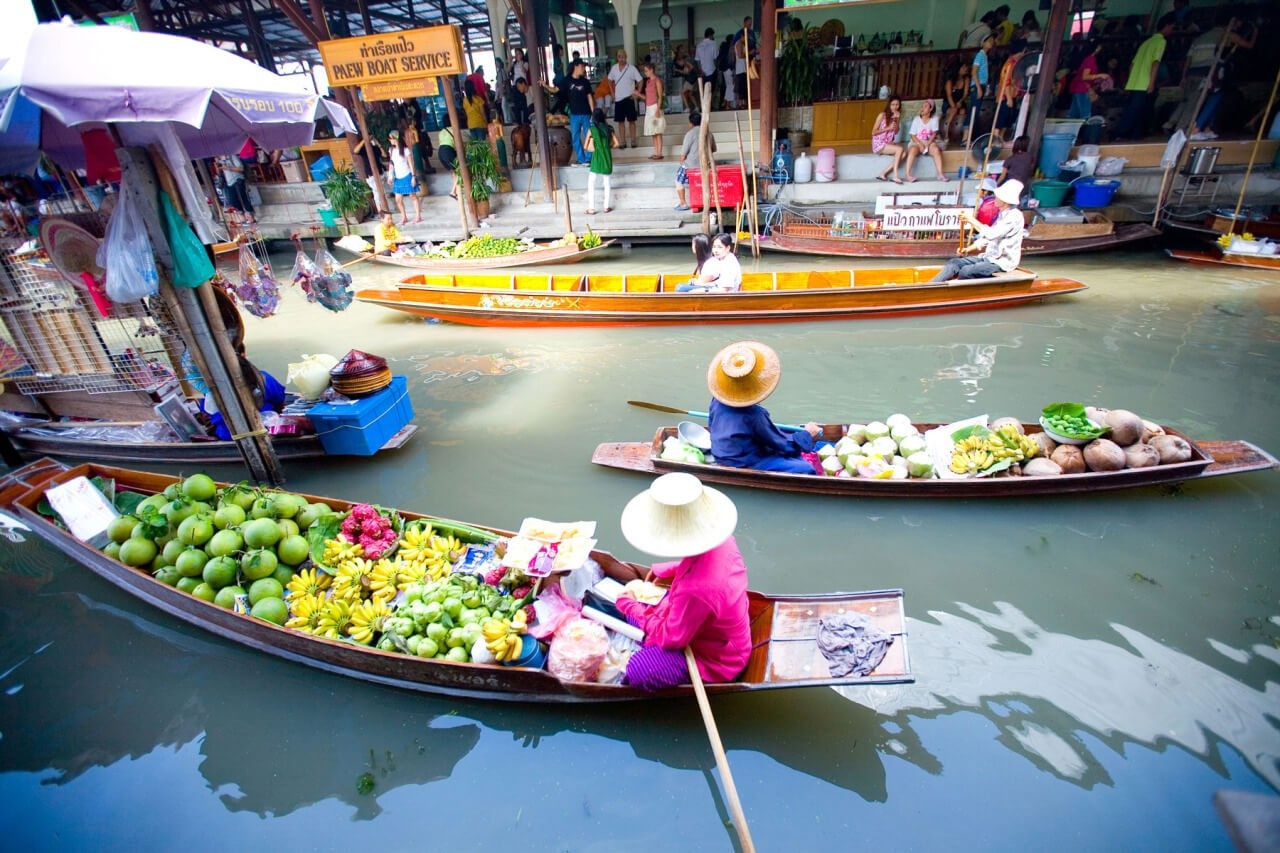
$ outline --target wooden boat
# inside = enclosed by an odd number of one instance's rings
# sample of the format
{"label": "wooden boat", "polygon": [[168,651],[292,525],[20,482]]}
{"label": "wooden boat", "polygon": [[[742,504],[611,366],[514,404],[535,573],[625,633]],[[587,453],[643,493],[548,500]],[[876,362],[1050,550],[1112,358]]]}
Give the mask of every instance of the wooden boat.
{"label": "wooden boat", "polygon": [[[917,230],[885,230],[882,217],[867,218],[850,223],[836,224],[831,213],[798,215],[784,213],[780,222],[771,226],[768,238],[760,242],[763,248],[781,252],[833,256],[911,258],[947,258],[955,255],[960,239],[959,228],[924,228]],[[1053,223],[1038,221],[1031,225],[1022,243],[1023,255],[1042,255],[1098,251],[1113,248],[1158,236],[1159,230],[1147,223],[1114,223],[1101,213],[1089,212],[1081,223]]]}
{"label": "wooden boat", "polygon": [[580,248],[576,246],[540,246],[513,254],[488,257],[449,259],[437,258],[392,256],[367,253],[363,256],[378,264],[435,272],[478,272],[495,269],[553,264],[572,264],[594,256],[611,247],[616,241],[608,240],[593,248]]}
{"label": "wooden boat", "polygon": [[[661,459],[664,440],[677,434],[675,426],[660,428],[651,442],[602,443],[596,448],[591,461],[601,466],[650,474],[686,471],[706,482],[814,494],[847,495],[886,497],[1013,497],[1091,492],[1176,483],[1280,467],[1280,460],[1247,441],[1190,441],[1193,457],[1187,462],[1113,472],[1093,472],[1040,477],[1006,476],[953,479],[881,479],[833,477],[732,468],[713,464],[702,465]],[[844,434],[844,425],[825,425],[822,439],[834,442]],[[1023,424],[1027,433],[1040,431],[1039,424]],[[916,424],[922,433],[938,425]],[[1175,430],[1165,431],[1180,436]]]}
{"label": "wooden boat", "polygon": [[[116,586],[164,612],[230,641],[282,658],[362,680],[406,689],[481,698],[539,702],[597,702],[693,695],[690,685],[650,694],[628,686],[561,681],[542,669],[425,659],[317,637],[232,612],[163,584],[147,571],[128,567],[73,536],[38,510],[47,489],[83,476],[114,479],[117,489],[152,494],[179,480],[175,477],[93,464],[70,468],[42,459],[0,481],[0,505],[17,514],[37,535]],[[902,590],[890,591],[783,597],[750,592],[753,651],[743,675],[735,682],[706,684],[708,693],[736,693],[777,688],[911,682]],[[853,611],[864,613],[893,636],[893,643],[877,668],[865,677],[831,677],[815,642],[819,618]],[[608,576],[624,581],[637,577],[644,570],[602,551],[591,552]],[[339,512],[350,508],[350,502],[307,495],[311,501],[322,500]],[[406,520],[425,518],[418,513],[400,512]],[[481,526],[496,537],[514,534]]]}
{"label": "wooden boat", "polygon": [[640,325],[828,320],[986,309],[1020,304],[1087,289],[1083,283],[1066,278],[1040,279],[1025,269],[987,278],[930,283],[939,266],[794,272],[745,272],[740,293],[676,293],[676,287],[689,278],[689,273],[599,274],[523,274],[423,275],[406,279],[394,290],[360,290],[356,299],[420,316],[479,326],[541,326]]}
{"label": "wooden boat", "polygon": [[[107,462],[148,462],[187,465],[232,464],[241,462],[243,458],[236,442],[213,438],[189,441],[119,441],[78,437],[61,428],[67,424],[58,424],[56,428],[46,429],[23,428],[7,431],[3,434],[19,453],[28,458],[47,456],[89,459]],[[276,435],[270,440],[278,458],[282,460],[312,459],[327,456],[320,439],[314,435]],[[379,448],[379,452],[401,448],[419,430],[418,424],[408,424],[395,433]],[[81,426],[93,426],[90,422]]]}
{"label": "wooden boat", "polygon": [[1165,249],[1168,256],[1176,260],[1202,265],[1230,266],[1269,271],[1280,271],[1280,255],[1264,255],[1222,251],[1217,245],[1203,250]]}

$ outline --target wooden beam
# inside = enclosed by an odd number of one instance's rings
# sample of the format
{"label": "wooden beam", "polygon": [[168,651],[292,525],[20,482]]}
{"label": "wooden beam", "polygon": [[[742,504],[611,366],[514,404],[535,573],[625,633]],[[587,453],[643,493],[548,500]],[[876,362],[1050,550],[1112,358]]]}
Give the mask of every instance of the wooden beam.
{"label": "wooden beam", "polygon": [[1053,0],[1047,24],[1043,30],[1044,44],[1040,60],[1040,70],[1037,76],[1036,91],[1033,95],[1027,121],[1027,134],[1031,140],[1030,151],[1034,152],[1038,150],[1045,120],[1053,99],[1052,89],[1061,51],[1062,44],[1071,14],[1072,0]]}

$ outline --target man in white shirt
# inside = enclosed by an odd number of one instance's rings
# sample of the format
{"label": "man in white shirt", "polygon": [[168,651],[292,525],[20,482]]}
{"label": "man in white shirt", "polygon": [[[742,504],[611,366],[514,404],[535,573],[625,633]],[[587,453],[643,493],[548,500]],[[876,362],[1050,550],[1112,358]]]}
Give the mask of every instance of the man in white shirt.
{"label": "man in white shirt", "polygon": [[637,143],[636,119],[637,115],[635,96],[637,88],[643,81],[642,75],[635,66],[628,64],[626,51],[620,49],[617,54],[617,62],[607,75],[613,89],[614,105],[614,119],[618,126],[620,146],[635,148]]}
{"label": "man in white shirt", "polygon": [[704,32],[704,39],[696,46],[695,57],[700,72],[699,105],[701,101],[701,83],[714,81],[716,70],[716,62],[718,51],[718,46],[714,38],[715,32],[713,28],[708,27]]}
{"label": "man in white shirt", "polygon": [[[1016,180],[1009,180],[995,189],[994,195],[999,213],[994,223],[989,226],[982,225],[970,210],[963,211],[960,216],[980,235],[972,244],[959,250],[960,256],[949,260],[932,282],[943,282],[958,278],[963,279],[985,278],[1016,269],[1021,259],[1021,248],[1025,225],[1022,213],[1017,207],[1024,185]],[[979,253],[983,253],[977,257],[967,257]]]}

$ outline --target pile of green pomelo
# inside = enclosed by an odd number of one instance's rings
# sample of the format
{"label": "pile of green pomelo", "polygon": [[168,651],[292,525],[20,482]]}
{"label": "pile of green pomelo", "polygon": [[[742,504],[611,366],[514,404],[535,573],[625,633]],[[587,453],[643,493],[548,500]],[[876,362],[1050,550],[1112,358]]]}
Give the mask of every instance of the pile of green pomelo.
{"label": "pile of green pomelo", "polygon": [[194,474],[139,502],[133,510],[114,519],[107,531],[110,541],[102,551],[132,567],[150,570],[161,582],[228,609],[235,609],[238,599],[251,615],[282,626],[288,617],[284,590],[297,568],[310,557],[310,545],[305,533],[315,520],[334,511],[328,505],[286,492],[259,489],[244,483],[221,488],[206,474]]}

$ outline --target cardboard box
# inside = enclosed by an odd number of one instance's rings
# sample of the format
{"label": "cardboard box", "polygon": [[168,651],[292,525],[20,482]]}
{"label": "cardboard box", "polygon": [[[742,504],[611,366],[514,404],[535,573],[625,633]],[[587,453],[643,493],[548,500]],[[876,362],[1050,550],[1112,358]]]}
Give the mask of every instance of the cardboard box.
{"label": "cardboard box", "polygon": [[373,455],[403,427],[412,421],[414,414],[407,390],[407,379],[403,376],[394,376],[390,385],[382,390],[348,404],[318,403],[308,411],[308,416],[326,452],[332,455]]}
{"label": "cardboard box", "polygon": [[300,158],[299,160],[283,161],[280,164],[287,182],[307,182],[310,178],[306,165]]}

